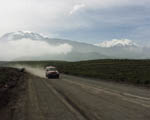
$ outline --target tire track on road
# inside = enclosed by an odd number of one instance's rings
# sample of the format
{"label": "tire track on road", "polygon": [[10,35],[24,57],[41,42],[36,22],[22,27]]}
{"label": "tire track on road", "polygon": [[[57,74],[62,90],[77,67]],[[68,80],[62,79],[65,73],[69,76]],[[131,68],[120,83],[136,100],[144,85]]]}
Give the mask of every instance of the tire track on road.
{"label": "tire track on road", "polygon": [[[67,96],[62,92],[47,82],[43,80],[43,81],[48,88],[62,101],[62,103],[66,105],[70,111],[74,113],[76,116],[77,118],[78,116],[78,120],[91,120],[88,115],[83,111],[85,110],[83,110],[76,104]],[[92,119],[95,120],[100,120],[98,119]]]}
{"label": "tire track on road", "polygon": [[45,119],[39,107],[38,100],[38,99],[35,94],[35,88],[34,90],[32,79],[29,79],[28,82],[28,92],[29,100],[27,104],[28,104],[27,118],[29,118],[26,120],[45,120]]}
{"label": "tire track on road", "polygon": [[[150,98],[142,97],[126,93],[122,93],[114,90],[110,90],[102,88],[99,88],[95,86],[89,85],[87,83],[83,83],[75,82],[70,80],[64,79],[62,79],[62,80],[70,83],[73,84],[77,85],[84,89],[92,89],[94,90],[94,94],[98,94],[97,95],[101,92],[112,95],[119,97],[123,100],[133,103],[144,106],[145,107],[150,108]],[[88,92],[92,92],[91,90]]]}

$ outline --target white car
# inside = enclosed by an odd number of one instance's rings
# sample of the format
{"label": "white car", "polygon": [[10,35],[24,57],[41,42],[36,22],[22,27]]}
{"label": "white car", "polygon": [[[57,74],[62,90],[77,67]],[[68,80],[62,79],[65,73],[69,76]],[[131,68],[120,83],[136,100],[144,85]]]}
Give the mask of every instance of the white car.
{"label": "white car", "polygon": [[56,68],[57,67],[51,66],[47,66],[46,69],[46,77],[49,78],[59,78],[60,73],[58,71]]}

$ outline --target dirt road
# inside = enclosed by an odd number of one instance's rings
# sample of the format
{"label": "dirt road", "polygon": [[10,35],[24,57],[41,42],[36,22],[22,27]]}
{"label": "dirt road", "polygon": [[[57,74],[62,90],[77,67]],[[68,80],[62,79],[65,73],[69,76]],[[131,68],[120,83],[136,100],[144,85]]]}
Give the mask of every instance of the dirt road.
{"label": "dirt road", "polygon": [[139,88],[133,86],[117,84],[109,82],[105,82],[101,81],[101,82],[91,80],[72,76],[65,75],[61,75],[61,79],[44,79],[44,71],[38,72],[34,70],[30,69],[28,70],[33,73],[40,76],[40,77],[32,75],[29,77],[28,84],[27,114],[26,117],[27,120],[150,120],[150,98],[149,89]]}

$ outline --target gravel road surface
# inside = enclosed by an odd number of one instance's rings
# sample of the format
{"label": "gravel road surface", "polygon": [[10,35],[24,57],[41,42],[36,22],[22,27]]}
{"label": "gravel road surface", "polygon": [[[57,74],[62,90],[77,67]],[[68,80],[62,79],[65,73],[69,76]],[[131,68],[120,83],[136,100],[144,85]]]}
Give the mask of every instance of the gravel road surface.
{"label": "gravel road surface", "polygon": [[46,79],[44,75],[44,71],[40,70],[28,69],[28,71],[35,75],[30,75],[28,82],[28,86],[27,113],[27,120],[150,120],[150,93],[149,89],[136,87],[135,86],[119,84],[111,82],[97,81],[78,77],[65,75],[61,75],[60,79]]}

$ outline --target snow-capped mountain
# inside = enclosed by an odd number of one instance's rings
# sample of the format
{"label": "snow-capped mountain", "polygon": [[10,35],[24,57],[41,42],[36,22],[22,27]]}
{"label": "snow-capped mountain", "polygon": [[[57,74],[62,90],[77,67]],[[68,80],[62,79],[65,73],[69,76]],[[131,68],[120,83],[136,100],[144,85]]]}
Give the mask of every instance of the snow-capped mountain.
{"label": "snow-capped mountain", "polygon": [[98,44],[94,44],[97,46],[106,48],[105,47],[107,48],[114,47],[136,47],[139,45],[134,42],[128,39],[124,39],[118,40],[119,39],[114,39],[110,41],[105,41]]}
{"label": "snow-capped mountain", "polygon": [[68,40],[62,39],[50,38],[38,33],[26,31],[17,31],[19,32],[14,32],[8,33],[4,35],[0,38],[0,51],[4,51],[5,52],[0,52],[0,60],[57,60],[78,61],[82,60],[103,59],[113,59],[117,58],[122,59],[120,58],[127,59],[141,59],[150,58],[150,56],[149,52],[150,48],[145,48],[140,46],[136,43],[130,40],[126,39],[120,40],[114,39],[111,41],[105,41],[95,45],[84,43]]}
{"label": "snow-capped mountain", "polygon": [[23,39],[28,39],[36,41],[43,41],[50,44],[51,45],[57,46],[63,44],[67,44],[71,45],[76,52],[84,52],[82,53],[92,52],[99,51],[100,48],[97,46],[93,46],[95,45],[85,43],[79,42],[68,40],[56,38],[50,38],[43,35],[35,32],[25,31],[17,31],[19,32],[14,32],[8,33],[4,35],[0,38],[0,40],[7,41],[21,40],[20,41]]}
{"label": "snow-capped mountain", "polygon": [[[103,55],[104,54],[108,56],[114,56],[118,58],[137,59],[141,59],[150,58],[150,54],[147,54],[147,51],[145,47],[140,45],[133,41],[128,39],[114,39],[110,41],[105,41],[98,44],[95,44],[95,45],[100,47],[101,48],[106,49],[103,51]],[[150,51],[150,48],[146,48],[149,49]]]}
{"label": "snow-capped mountain", "polygon": [[100,48],[91,44],[84,43],[72,41],[70,40],[59,39],[46,37],[44,35],[33,32],[25,31],[17,31],[19,32],[14,32],[8,33],[4,35],[0,38],[0,50],[2,51],[6,51],[6,52],[3,56],[1,52],[0,55],[5,57],[5,59],[30,60],[66,60],[71,61],[86,60],[108,58],[107,56],[102,54]]}

